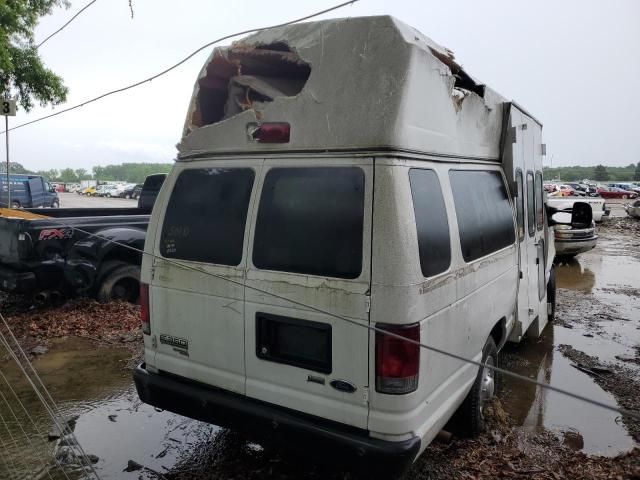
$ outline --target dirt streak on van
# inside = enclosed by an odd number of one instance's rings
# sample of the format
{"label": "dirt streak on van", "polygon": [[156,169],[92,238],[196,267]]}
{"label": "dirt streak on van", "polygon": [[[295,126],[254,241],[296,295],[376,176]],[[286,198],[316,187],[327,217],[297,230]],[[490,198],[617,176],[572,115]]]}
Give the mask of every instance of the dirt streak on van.
{"label": "dirt streak on van", "polygon": [[[175,166],[160,192],[147,234],[142,270],[143,328],[145,332],[145,362],[133,375],[142,401],[198,419],[285,441],[300,449],[375,468],[377,474],[396,474],[412,463],[452,416],[471,434],[484,428],[483,407],[495,394],[495,372],[421,349],[415,345],[340,319],[336,315],[494,366],[504,343],[538,335],[546,325],[553,298],[553,235],[549,236],[543,198],[541,124],[522,109],[476,81],[456,63],[451,52],[392,17],[366,17],[306,23],[265,31],[213,52],[196,81]],[[157,340],[179,338],[181,346]],[[181,262],[211,275],[180,267]]]}

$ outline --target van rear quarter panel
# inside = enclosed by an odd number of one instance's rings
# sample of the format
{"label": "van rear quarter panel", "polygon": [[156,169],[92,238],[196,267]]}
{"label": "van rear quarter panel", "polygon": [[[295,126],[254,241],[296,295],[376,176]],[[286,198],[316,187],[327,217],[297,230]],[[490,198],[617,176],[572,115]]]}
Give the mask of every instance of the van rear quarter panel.
{"label": "van rear quarter panel", "polygon": [[[469,263],[462,258],[454,200],[449,180],[449,170],[454,169],[501,170],[498,164],[391,159],[377,159],[374,204],[371,324],[382,323],[398,324],[419,322],[421,326],[421,343],[480,362],[484,344],[496,322],[504,318],[510,321],[515,308],[517,269],[517,258],[515,244]],[[436,435],[465,397],[478,371],[477,367],[432,351],[421,349],[418,389],[409,395],[388,395],[375,392],[375,339],[373,334],[370,341],[370,373],[371,395],[369,428],[373,435],[389,438],[414,433],[423,437],[423,448]],[[432,169],[438,174],[447,210],[451,243],[451,263],[448,270],[431,278],[424,278],[420,265],[415,216],[409,179],[410,168]]]}

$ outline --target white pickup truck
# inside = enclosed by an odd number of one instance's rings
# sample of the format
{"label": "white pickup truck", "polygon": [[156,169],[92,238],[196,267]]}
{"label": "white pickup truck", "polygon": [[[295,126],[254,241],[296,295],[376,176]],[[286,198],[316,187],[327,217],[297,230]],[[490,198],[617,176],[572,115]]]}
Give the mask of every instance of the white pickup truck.
{"label": "white pickup truck", "polygon": [[604,198],[598,197],[580,197],[576,196],[564,197],[557,197],[549,195],[547,199],[548,205],[558,210],[567,210],[571,209],[576,201],[587,203],[591,206],[594,221],[598,223],[601,222],[603,217],[609,215],[610,209],[606,206]]}

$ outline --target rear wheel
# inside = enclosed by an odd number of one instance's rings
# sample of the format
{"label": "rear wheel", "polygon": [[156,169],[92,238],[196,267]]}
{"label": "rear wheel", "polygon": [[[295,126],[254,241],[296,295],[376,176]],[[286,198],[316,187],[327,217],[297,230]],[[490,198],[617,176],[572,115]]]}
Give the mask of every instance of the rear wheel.
{"label": "rear wheel", "polygon": [[100,272],[97,294],[98,301],[103,302],[118,300],[126,301],[132,303],[137,303],[139,295],[139,284],[140,270],[139,266],[127,262],[119,261],[105,262],[101,268]]}
{"label": "rear wheel", "polygon": [[11,208],[17,209],[21,207],[21,204],[17,201],[12,201],[11,206]]}
{"label": "rear wheel", "polygon": [[498,373],[489,367],[498,367],[498,352],[494,339],[490,336],[487,340],[483,348],[482,363],[486,365],[480,368],[471,390],[460,407],[457,413],[459,426],[462,433],[469,436],[475,436],[486,430],[486,417],[485,419],[486,408],[494,397],[497,390],[499,379]]}
{"label": "rear wheel", "polygon": [[51,205],[52,208],[59,208],[59,202],[58,200],[54,200]]}

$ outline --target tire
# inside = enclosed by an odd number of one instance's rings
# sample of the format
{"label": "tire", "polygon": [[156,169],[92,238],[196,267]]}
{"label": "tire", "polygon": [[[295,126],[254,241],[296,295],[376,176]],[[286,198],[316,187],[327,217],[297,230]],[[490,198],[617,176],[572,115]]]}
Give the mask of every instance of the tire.
{"label": "tire", "polygon": [[108,302],[116,300],[126,301],[132,303],[137,303],[139,295],[140,266],[134,264],[122,261],[108,261],[101,265],[96,296],[97,300],[101,302]]}
{"label": "tire", "polygon": [[11,206],[11,208],[17,209],[21,208],[21,204],[17,201],[12,201]]}
{"label": "tire", "polygon": [[556,281],[555,268],[551,267],[550,276],[549,281],[547,285],[547,301],[551,306],[551,312],[548,317],[548,320],[552,322],[555,320],[556,304]]}
{"label": "tire", "polygon": [[[478,372],[476,379],[469,393],[461,405],[457,413],[461,433],[466,436],[476,436],[486,430],[486,422],[483,411],[486,406],[495,395],[500,380],[498,372],[481,367]],[[482,351],[482,363],[486,363],[498,367],[498,352],[494,339],[490,336],[487,340]]]}
{"label": "tire", "polygon": [[59,202],[58,200],[54,200],[51,205],[51,208],[59,208]]}
{"label": "tire", "polygon": [[622,199],[625,199],[625,201],[628,197],[628,195],[624,194],[626,195],[622,195]]}
{"label": "tire", "polygon": [[131,199],[131,195],[127,193],[128,194],[125,194],[124,198],[127,199]]}

